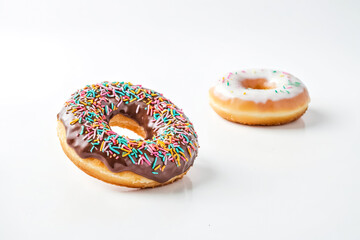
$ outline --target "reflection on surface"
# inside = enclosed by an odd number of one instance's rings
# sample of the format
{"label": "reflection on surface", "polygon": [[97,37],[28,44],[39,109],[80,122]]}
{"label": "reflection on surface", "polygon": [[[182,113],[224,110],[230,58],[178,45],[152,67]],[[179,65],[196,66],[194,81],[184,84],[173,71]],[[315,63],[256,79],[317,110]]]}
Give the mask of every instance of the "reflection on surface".
{"label": "reflection on surface", "polygon": [[154,188],[140,189],[135,189],[105,184],[109,190],[124,193],[144,195],[165,195],[172,194],[187,195],[192,193],[193,189],[209,183],[210,182],[216,180],[216,175],[209,164],[206,163],[204,159],[198,157],[195,161],[194,166],[190,169],[188,174],[183,177],[182,179],[178,180],[173,183],[163,186]]}

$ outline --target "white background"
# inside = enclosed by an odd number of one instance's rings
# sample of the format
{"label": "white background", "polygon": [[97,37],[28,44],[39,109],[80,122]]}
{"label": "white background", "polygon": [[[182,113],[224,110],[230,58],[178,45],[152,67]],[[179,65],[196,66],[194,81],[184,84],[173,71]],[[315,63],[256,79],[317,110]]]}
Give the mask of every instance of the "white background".
{"label": "white background", "polygon": [[[360,53],[360,1],[99,1],[0,1],[0,129],[1,133],[0,202],[0,239],[327,239],[360,239],[360,173],[360,120],[359,81]],[[104,81],[130,81],[161,92],[182,108],[193,122],[198,133],[201,149],[193,167],[182,180],[164,187],[146,190],[135,190],[112,186],[90,177],[75,167],[62,151],[56,135],[56,115],[71,93],[89,83]],[[218,78],[231,71],[253,67],[278,69],[292,73],[307,85],[312,100],[308,112],[296,122],[278,127],[251,127],[231,123],[217,116],[208,105],[207,90]]]}

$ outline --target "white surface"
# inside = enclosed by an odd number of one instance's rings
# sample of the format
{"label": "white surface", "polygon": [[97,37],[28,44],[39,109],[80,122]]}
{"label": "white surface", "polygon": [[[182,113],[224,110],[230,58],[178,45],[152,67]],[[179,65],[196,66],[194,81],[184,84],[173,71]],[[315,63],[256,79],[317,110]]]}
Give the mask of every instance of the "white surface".
{"label": "white surface", "polygon": [[[0,239],[268,239],[360,239],[360,209],[359,98],[360,26],[359,1],[220,1],[216,2],[172,1],[0,1],[0,76],[1,86],[0,105],[1,109],[0,228]],[[180,106],[195,124],[201,145],[200,154],[194,166],[183,180],[161,188],[139,191],[111,186],[90,177],[76,168],[62,151],[56,135],[56,114],[71,93],[87,84],[105,80],[128,80],[162,92]],[[294,74],[307,85],[312,101],[309,110],[301,119],[288,125],[277,127],[248,127],[227,122],[215,114],[208,105],[207,92],[209,86],[226,72],[252,67],[275,68]]]}

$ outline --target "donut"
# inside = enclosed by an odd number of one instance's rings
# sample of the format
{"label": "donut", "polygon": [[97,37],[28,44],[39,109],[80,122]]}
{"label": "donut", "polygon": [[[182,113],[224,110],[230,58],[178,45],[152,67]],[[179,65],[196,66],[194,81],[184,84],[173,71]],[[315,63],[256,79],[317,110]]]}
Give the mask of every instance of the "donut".
{"label": "donut", "polygon": [[[198,137],[192,124],[184,113],[168,99],[158,92],[125,82],[104,82],[97,84],[88,85],[72,94],[57,116],[57,133],[64,152],[73,163],[87,174],[105,182],[126,187],[141,188],[155,187],[171,183],[185,175],[193,164],[198,154]],[[118,134],[111,129],[112,125],[130,129],[143,138],[133,139]]]}
{"label": "donut", "polygon": [[230,121],[248,125],[279,125],[291,122],[301,117],[307,110],[310,99],[307,89],[303,83],[296,77],[286,72],[276,70],[264,69],[249,69],[230,73],[219,80],[215,86],[211,87],[209,91],[210,105],[218,115]]}

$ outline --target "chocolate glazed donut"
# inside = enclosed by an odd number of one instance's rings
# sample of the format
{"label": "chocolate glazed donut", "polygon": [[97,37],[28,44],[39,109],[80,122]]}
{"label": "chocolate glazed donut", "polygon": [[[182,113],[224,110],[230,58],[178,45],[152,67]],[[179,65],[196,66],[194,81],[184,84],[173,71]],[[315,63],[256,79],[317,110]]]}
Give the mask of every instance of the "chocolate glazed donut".
{"label": "chocolate glazed donut", "polygon": [[[138,85],[121,82],[105,82],[98,84],[88,85],[74,93],[57,116],[58,120],[58,134],[61,140],[61,133],[60,129],[63,124],[66,134],[66,145],[62,144],[64,150],[71,159],[66,150],[69,147],[75,151],[80,159],[98,159],[105,165],[108,170],[114,173],[130,172],[155,182],[147,185],[119,183],[106,181],[110,183],[132,187],[152,187],[168,183],[185,174],[192,165],[198,153],[198,142],[197,135],[192,124],[179,108],[161,94]],[[143,136],[144,139],[131,139],[125,136],[121,136],[111,130],[111,125],[125,126]],[[87,173],[102,180],[101,177],[96,176],[83,169]],[[81,167],[72,159],[75,164]]]}

